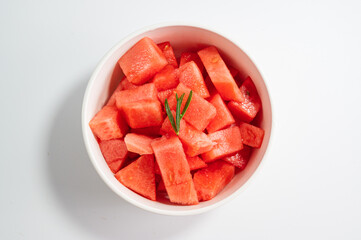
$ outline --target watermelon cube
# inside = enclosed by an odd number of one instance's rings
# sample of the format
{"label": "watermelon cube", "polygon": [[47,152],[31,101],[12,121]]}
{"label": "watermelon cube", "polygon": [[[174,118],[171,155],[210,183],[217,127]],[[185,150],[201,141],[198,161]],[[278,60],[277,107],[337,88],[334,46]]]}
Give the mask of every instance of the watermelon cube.
{"label": "watermelon cube", "polygon": [[215,87],[224,100],[232,100],[240,102],[244,100],[244,98],[242,94],[230,72],[217,50],[214,46],[203,49],[197,52],[202,61],[206,69],[209,76]]}
{"label": "watermelon cube", "polygon": [[208,136],[213,142],[215,144],[211,150],[207,152],[202,154],[202,158],[206,163],[219,159],[237,152],[243,149],[241,134],[239,127],[235,126],[233,126],[226,129],[220,130],[216,132],[209,134],[208,135]]}
{"label": "watermelon cube", "polygon": [[[184,149],[187,156],[193,157],[205,152],[207,152],[211,150],[213,146],[212,142],[205,133],[196,129],[181,118],[180,125],[180,130],[178,136],[183,144]],[[173,129],[168,117],[164,121],[162,125],[161,131],[165,133],[171,134],[175,134],[174,129]],[[172,111],[173,116],[175,119],[175,113],[176,112]]]}
{"label": "watermelon cube", "polygon": [[153,154],[153,150],[151,146],[151,141],[152,143],[153,138],[147,136],[134,133],[129,133],[125,136],[124,141],[129,152],[133,152],[138,154],[140,155]]}
{"label": "watermelon cube", "polygon": [[116,98],[116,105],[118,109],[121,109],[124,104],[138,101],[143,100],[157,100],[158,98],[157,94],[157,90],[154,83],[149,83],[138,87],[134,89],[130,89],[121,91],[118,92],[115,98]]}
{"label": "watermelon cube", "polygon": [[234,175],[235,171],[235,167],[231,164],[230,164],[221,160],[209,164],[207,168],[202,169],[198,171],[194,174],[194,183],[197,193],[199,201],[206,201],[211,199],[215,197],[232,179]]}
{"label": "watermelon cube", "polygon": [[110,140],[100,141],[99,146],[102,153],[106,162],[113,173],[116,173],[122,166],[127,156],[128,151],[126,146],[123,140],[119,139],[114,139]]}
{"label": "watermelon cube", "polygon": [[163,91],[168,89],[175,88],[178,84],[179,83],[178,76],[178,69],[174,68],[175,67],[169,64],[165,67],[159,72],[155,75],[152,81],[155,85],[158,91]]}
{"label": "watermelon cube", "polygon": [[196,156],[192,157],[187,157],[187,162],[188,160],[189,167],[191,171],[196,170],[207,167],[207,165],[199,156]]}
{"label": "watermelon cube", "polygon": [[160,136],[160,132],[161,126],[152,126],[154,127],[137,128],[132,128],[131,131],[132,133],[136,133],[139,134],[154,137],[156,137]]}
{"label": "watermelon cube", "polygon": [[125,90],[134,89],[138,87],[138,85],[136,85],[130,82],[129,81],[125,76],[121,81],[119,85],[120,85],[121,90]]}
{"label": "watermelon cube", "polygon": [[156,189],[154,169],[154,155],[143,155],[135,161],[130,164],[115,174],[116,179],[125,186],[137,193],[151,200],[156,201]]}
{"label": "watermelon cube", "polygon": [[157,126],[161,125],[163,121],[162,110],[161,103],[157,100],[144,100],[140,101],[123,104],[122,107],[123,114],[128,124],[132,128],[143,128],[148,127]]}
{"label": "watermelon cube", "polygon": [[240,127],[240,131],[242,138],[243,144],[253,147],[258,148],[260,148],[261,145],[263,140],[264,134],[264,130],[262,129],[247,123],[241,123],[239,129]]}
{"label": "watermelon cube", "polygon": [[241,91],[244,97],[244,101],[240,102],[238,102],[232,101],[228,103],[228,107],[233,114],[240,120],[248,123],[252,121],[254,119],[261,107],[261,101],[256,88],[253,82],[249,76],[243,83],[240,88]]}
{"label": "watermelon cube", "polygon": [[231,113],[228,109],[224,102],[219,94],[216,94],[211,98],[209,102],[216,108],[217,113],[215,118],[211,121],[207,127],[208,134],[219,130],[229,126],[234,123],[235,123],[235,121]]}
{"label": "watermelon cube", "polygon": [[178,64],[176,59],[174,53],[172,46],[171,47],[170,42],[162,42],[164,43],[159,43],[158,46],[161,50],[163,53],[169,64],[176,68],[178,68]]}
{"label": "watermelon cube", "polygon": [[186,86],[191,89],[195,92],[201,97],[204,98],[208,98],[210,95],[207,88],[203,78],[203,76],[201,72],[194,61],[190,61],[182,65],[179,69],[179,82],[183,83]]}
{"label": "watermelon cube", "polygon": [[188,163],[181,143],[178,137],[174,136],[168,137],[170,138],[164,137],[155,140],[151,143],[157,162],[159,166],[162,177],[171,202],[183,204],[197,204],[198,202],[195,191]]}
{"label": "watermelon cube", "polygon": [[[201,97],[196,93],[194,92],[189,106],[183,118],[185,120],[199,131],[203,131],[207,127],[210,122],[216,115],[216,108],[210,103],[206,100]],[[181,83],[176,87],[176,93],[180,96],[185,93],[184,99],[182,103],[181,109],[183,109],[187,99],[191,90],[187,87]],[[176,110],[176,96],[174,92],[169,98],[169,105],[172,110]]]}
{"label": "watermelon cube", "polygon": [[158,92],[158,98],[163,105],[165,104],[165,99],[169,98],[175,91],[175,89],[169,89],[167,90],[163,90],[165,91]]}
{"label": "watermelon cube", "polygon": [[181,54],[180,63],[180,67],[188,62],[194,61],[197,65],[199,69],[203,74],[204,70],[204,66],[202,62],[197,53],[193,52],[184,52]]}
{"label": "watermelon cube", "polygon": [[149,37],[145,37],[134,45],[120,58],[118,62],[122,70],[129,81],[130,82],[137,85],[143,84],[153,78],[154,75],[165,67],[168,63],[163,53],[155,43]]}
{"label": "watermelon cube", "polygon": [[124,120],[119,113],[117,108],[112,106],[104,106],[93,118],[89,123],[89,125],[94,135],[98,137],[101,140],[108,140],[112,139],[121,138],[127,133],[128,127]]}
{"label": "watermelon cube", "polygon": [[245,145],[244,144],[244,148],[242,150],[231,156],[225,157],[223,160],[233,165],[241,170],[243,170],[246,166],[249,160],[251,153],[252,149],[249,147]]}

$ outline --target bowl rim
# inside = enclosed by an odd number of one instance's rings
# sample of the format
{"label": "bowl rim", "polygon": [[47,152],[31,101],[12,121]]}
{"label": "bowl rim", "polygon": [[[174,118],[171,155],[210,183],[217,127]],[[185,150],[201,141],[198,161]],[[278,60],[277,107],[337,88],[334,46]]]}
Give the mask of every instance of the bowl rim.
{"label": "bowl rim", "polygon": [[[256,173],[258,176],[260,169],[264,164],[265,159],[269,157],[269,150],[273,142],[274,122],[274,108],[272,99],[266,79],[264,74],[256,63],[244,49],[240,47],[238,43],[229,36],[214,28],[203,24],[197,24],[177,21],[179,22],[165,22],[146,26],[128,35],[115,44],[102,58],[98,63],[89,80],[84,95],[82,105],[81,119],[83,140],[89,157],[97,173],[110,189],[119,196],[128,202],[138,207],[147,211],[163,215],[174,216],[179,216],[194,215],[203,213],[216,208],[230,201],[240,195],[254,180]],[[197,28],[208,31],[221,36],[232,43],[244,52],[244,53],[256,67],[263,80],[270,102],[270,113],[271,117],[270,134],[268,145],[263,155],[259,164],[255,170],[242,186],[230,195],[219,201],[211,205],[196,209],[178,210],[166,210],[153,207],[147,205],[139,202],[133,199],[117,189],[113,184],[111,184],[108,178],[97,164],[95,156],[91,154],[91,148],[86,129],[89,126],[85,119],[85,109],[87,109],[88,100],[90,97],[90,90],[94,84],[97,76],[108,59],[119,47],[135,37],[143,33],[160,28],[164,28],[165,27],[188,27]]]}

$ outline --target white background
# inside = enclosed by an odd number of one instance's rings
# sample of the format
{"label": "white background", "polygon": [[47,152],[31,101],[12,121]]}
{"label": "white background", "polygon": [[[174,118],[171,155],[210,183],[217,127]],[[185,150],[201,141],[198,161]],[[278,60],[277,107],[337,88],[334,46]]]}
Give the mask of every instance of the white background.
{"label": "white background", "polygon": [[[0,239],[198,239],[361,239],[361,2],[351,1],[234,1],[115,1],[9,1],[1,0],[0,7]],[[128,34],[150,24],[179,20],[211,26],[236,40],[261,69],[268,84],[274,107],[275,130],[269,154],[253,182],[238,198],[206,214],[186,217],[167,217],[146,212],[127,203],[107,188],[95,171],[88,158],[82,141],[80,121],[81,104],[86,84],[99,60],[111,47]]]}

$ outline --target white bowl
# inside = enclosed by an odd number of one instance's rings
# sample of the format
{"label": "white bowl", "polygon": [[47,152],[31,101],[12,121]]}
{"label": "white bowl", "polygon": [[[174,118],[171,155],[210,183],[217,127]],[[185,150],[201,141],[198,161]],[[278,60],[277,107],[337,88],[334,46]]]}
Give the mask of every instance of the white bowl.
{"label": "white bowl", "polygon": [[[239,194],[244,189],[244,185],[256,171],[260,164],[268,147],[271,134],[272,124],[272,119],[271,102],[266,85],[258,69],[244,51],[232,41],[213,30],[208,29],[192,25],[176,25],[162,24],[153,26],[147,27],[127,37],[114,46],[102,59],[95,70],[88,84],[83,101],[82,114],[82,125],[83,135],[86,147],[91,160],[97,172],[104,181],[114,192],[127,201],[141,208],[155,213],[169,215],[189,215],[202,213],[217,207]],[[132,45],[145,36],[149,37],[157,43],[165,41],[170,41],[177,56],[184,50],[194,50],[209,45],[213,45],[217,47],[225,61],[240,71],[242,75],[249,75],[255,83],[263,105],[261,112],[257,116],[258,125],[265,130],[265,136],[261,148],[254,151],[248,164],[245,170],[235,175],[234,179],[214,198],[210,201],[202,202],[197,205],[189,206],[182,206],[162,203],[149,200],[133,192],[118,182],[108,167],[103,157],[98,144],[89,127],[88,123],[93,117],[102,107],[108,98],[122,74],[118,66],[117,61]]]}

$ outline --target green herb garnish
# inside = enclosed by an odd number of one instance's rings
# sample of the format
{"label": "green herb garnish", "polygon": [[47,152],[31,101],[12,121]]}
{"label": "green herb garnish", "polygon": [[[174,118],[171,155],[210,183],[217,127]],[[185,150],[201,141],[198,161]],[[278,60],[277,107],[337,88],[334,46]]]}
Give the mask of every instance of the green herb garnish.
{"label": "green herb garnish", "polygon": [[177,92],[176,95],[177,104],[176,107],[176,119],[174,119],[167,99],[165,99],[165,108],[167,115],[174,130],[177,135],[179,135],[180,125],[180,121],[183,117],[187,110],[190,104],[193,93],[191,89],[187,101],[181,113],[181,106],[183,99],[185,95],[184,92],[179,98]]}

